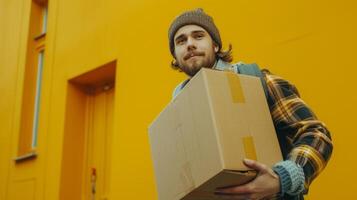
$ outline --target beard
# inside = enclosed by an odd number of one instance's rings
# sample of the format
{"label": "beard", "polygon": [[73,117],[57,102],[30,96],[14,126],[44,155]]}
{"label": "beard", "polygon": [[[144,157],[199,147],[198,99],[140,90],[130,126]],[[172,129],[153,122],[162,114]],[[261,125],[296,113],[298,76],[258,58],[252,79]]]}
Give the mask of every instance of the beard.
{"label": "beard", "polygon": [[191,54],[189,52],[187,56],[185,56],[182,62],[178,62],[180,69],[184,72],[189,76],[192,77],[202,68],[211,68],[213,67],[215,62],[216,62],[214,52],[212,55],[208,55],[203,52],[190,52],[192,53],[196,56],[190,58],[189,54]]}

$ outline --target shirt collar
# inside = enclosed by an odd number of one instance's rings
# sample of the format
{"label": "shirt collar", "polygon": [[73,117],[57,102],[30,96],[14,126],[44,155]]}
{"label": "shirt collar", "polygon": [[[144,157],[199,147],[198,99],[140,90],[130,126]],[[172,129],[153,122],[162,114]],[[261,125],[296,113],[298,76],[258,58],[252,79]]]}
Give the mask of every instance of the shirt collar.
{"label": "shirt collar", "polygon": [[214,65],[213,68],[214,69],[218,70],[223,71],[229,70],[232,66],[230,63],[226,62],[222,61],[224,60],[218,59]]}

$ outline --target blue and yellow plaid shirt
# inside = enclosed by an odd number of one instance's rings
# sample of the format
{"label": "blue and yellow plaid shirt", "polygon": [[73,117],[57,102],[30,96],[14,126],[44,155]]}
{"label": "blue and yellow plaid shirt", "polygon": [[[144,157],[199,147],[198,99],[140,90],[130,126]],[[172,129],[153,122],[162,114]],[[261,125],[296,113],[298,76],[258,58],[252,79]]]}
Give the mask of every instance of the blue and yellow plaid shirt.
{"label": "blue and yellow plaid shirt", "polygon": [[330,134],[324,123],[318,120],[316,116],[306,103],[301,99],[298,91],[294,85],[278,76],[272,74],[267,70],[262,70],[267,84],[269,96],[268,101],[272,117],[276,130],[283,155],[285,160],[288,159],[295,162],[303,168],[305,176],[305,193],[306,193],[310,184],[320,173],[326,165],[331,155],[333,147]]}

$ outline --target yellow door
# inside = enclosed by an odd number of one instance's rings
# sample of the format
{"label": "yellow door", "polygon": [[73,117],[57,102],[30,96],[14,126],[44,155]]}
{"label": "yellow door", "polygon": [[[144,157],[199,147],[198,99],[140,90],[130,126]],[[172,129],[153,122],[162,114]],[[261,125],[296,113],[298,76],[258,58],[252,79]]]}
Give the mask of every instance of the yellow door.
{"label": "yellow door", "polygon": [[73,84],[69,84],[68,90],[66,112],[66,118],[64,134],[62,166],[60,190],[60,200],[103,200],[108,199],[109,191],[110,155],[111,153],[111,140],[113,127],[114,88],[109,86],[100,86],[92,88],[87,88]]}
{"label": "yellow door", "polygon": [[83,184],[83,199],[94,200],[103,200],[108,199],[109,191],[108,192],[109,186],[108,185],[109,181],[111,145],[110,146],[113,127],[113,114],[114,92],[114,88],[109,89],[104,87],[101,92],[95,93],[97,94],[87,96],[86,109],[86,132],[84,157]]}

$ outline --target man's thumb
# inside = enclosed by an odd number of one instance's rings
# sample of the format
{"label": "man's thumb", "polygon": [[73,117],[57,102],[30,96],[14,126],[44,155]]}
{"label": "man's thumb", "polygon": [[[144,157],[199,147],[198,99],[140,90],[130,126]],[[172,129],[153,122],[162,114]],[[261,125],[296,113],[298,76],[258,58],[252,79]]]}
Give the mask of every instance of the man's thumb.
{"label": "man's thumb", "polygon": [[256,161],[248,159],[244,159],[243,162],[247,167],[258,171],[261,171],[265,169],[265,166],[262,164]]}

